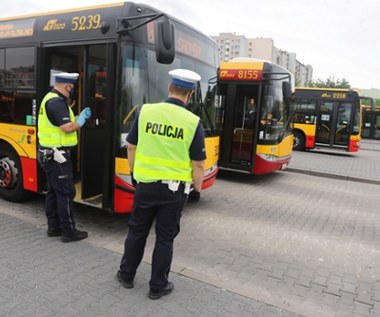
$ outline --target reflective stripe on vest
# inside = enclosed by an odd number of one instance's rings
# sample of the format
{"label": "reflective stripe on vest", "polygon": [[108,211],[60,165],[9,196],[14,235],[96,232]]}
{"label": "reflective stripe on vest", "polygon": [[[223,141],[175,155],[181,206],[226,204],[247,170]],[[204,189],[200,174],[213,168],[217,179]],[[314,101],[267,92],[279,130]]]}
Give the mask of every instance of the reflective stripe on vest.
{"label": "reflective stripe on vest", "polygon": [[139,115],[138,130],[138,143],[136,149],[136,153],[134,167],[134,178],[141,182],[153,182],[159,180],[175,180],[179,181],[192,182],[193,178],[192,173],[192,165],[189,153],[190,146],[194,137],[197,126],[199,122],[199,117],[179,106],[168,103],[159,103],[155,104],[144,104]]}
{"label": "reflective stripe on vest", "polygon": [[[55,147],[69,147],[74,146],[78,143],[77,139],[77,135],[76,131],[70,133],[66,133],[61,130],[58,126],[55,126],[51,123],[46,114],[46,104],[50,99],[55,98],[59,98],[58,94],[50,92],[44,97],[39,111],[38,122],[38,133],[39,143],[41,146],[50,148]],[[75,117],[70,107],[69,107],[70,120],[75,123]]]}

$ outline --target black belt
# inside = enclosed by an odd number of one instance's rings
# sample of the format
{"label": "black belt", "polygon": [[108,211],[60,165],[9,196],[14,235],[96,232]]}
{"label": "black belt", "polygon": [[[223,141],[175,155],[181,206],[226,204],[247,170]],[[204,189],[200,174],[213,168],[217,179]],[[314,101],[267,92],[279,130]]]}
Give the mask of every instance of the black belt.
{"label": "black belt", "polygon": [[[39,151],[45,155],[50,155],[54,153],[52,152],[54,152],[52,148],[48,148],[38,147],[38,151]],[[71,150],[62,148],[57,148],[58,151],[62,151],[60,152],[65,155],[70,156],[71,152]],[[63,152],[65,153],[62,153]]]}
{"label": "black belt", "polygon": [[[140,182],[138,183],[147,184],[162,183],[166,185],[169,180],[156,180],[158,181],[146,182]],[[181,184],[185,184],[187,182],[181,181],[177,181]]]}

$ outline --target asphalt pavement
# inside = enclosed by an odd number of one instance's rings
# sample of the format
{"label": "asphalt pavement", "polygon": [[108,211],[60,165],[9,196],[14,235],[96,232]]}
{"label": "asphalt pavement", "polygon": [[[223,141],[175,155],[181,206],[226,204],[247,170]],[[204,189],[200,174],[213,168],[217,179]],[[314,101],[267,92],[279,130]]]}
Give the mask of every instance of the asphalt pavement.
{"label": "asphalt pavement", "polygon": [[[184,214],[180,236],[176,239],[175,254],[170,280],[175,284],[175,292],[156,301],[147,299],[150,268],[150,253],[154,243],[153,235],[149,237],[146,254],[137,274],[135,288],[127,291],[114,278],[121,256],[123,243],[127,230],[127,216],[111,215],[79,206],[76,216],[79,227],[90,231],[89,239],[64,245],[59,239],[46,237],[46,222],[43,212],[43,203],[40,197],[22,204],[0,201],[0,316],[212,316],[308,317],[333,316],[380,316],[379,239],[378,231],[380,224],[375,210],[379,200],[374,194],[380,186],[380,141],[364,140],[361,151],[353,154],[328,152],[321,149],[310,152],[294,152],[288,170],[268,177],[251,180],[222,177],[216,187],[205,193],[201,204],[187,207]],[[294,188],[301,191],[315,185],[320,196],[305,197],[303,202],[295,201],[292,195]],[[365,198],[367,219],[359,215],[355,183],[361,183],[359,196]],[[306,206],[309,199],[314,214],[307,213]],[[244,193],[254,193],[255,198],[245,199]],[[272,182],[277,184],[273,192],[268,192]],[[324,205],[324,200],[330,200],[334,206]],[[339,205],[339,199],[347,200],[344,206]],[[317,215],[318,204],[325,207]],[[326,231],[334,236],[325,238]]]}

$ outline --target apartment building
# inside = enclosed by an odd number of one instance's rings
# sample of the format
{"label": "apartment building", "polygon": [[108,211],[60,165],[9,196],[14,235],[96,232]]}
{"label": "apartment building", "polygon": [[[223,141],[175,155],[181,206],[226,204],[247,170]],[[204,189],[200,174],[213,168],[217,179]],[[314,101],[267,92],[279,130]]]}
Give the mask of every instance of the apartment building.
{"label": "apartment building", "polygon": [[296,59],[296,53],[293,53],[282,50],[275,47],[273,39],[269,38],[247,38],[243,35],[236,35],[236,33],[221,33],[217,36],[211,36],[217,43],[219,47],[221,61],[227,61],[236,57],[247,57],[264,59],[275,63],[282,66],[290,71],[294,74],[297,86],[305,86],[312,81],[313,69],[311,65],[305,65]]}
{"label": "apartment building", "polygon": [[[237,35],[231,36],[231,33],[220,33],[218,37],[217,43],[219,47],[221,61],[227,61],[236,57],[246,57],[247,45],[247,38],[243,35]],[[211,37],[214,38],[216,41],[216,37]]]}

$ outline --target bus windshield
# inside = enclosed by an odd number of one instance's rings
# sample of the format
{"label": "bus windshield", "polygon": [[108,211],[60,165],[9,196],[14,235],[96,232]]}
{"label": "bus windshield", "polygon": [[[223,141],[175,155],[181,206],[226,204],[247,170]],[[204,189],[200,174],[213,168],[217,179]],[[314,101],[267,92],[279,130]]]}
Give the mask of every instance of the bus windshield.
{"label": "bus windshield", "polygon": [[262,111],[260,117],[260,127],[262,132],[259,135],[259,140],[279,140],[283,137],[285,132],[289,129],[289,108],[285,104],[283,97],[282,85],[282,81],[278,80],[271,80],[268,84],[264,90],[263,95],[263,106]]}
{"label": "bus windshield", "polygon": [[196,109],[190,109],[201,118],[205,131],[211,130],[215,120],[210,118],[201,103],[202,99],[201,91],[207,91],[208,80],[212,77],[215,77],[215,67],[199,63],[195,63],[195,60],[182,55],[177,54],[173,63],[169,65],[157,64],[154,50],[146,47],[148,46],[133,46],[126,43],[122,48],[121,94],[120,102],[121,106],[119,109],[123,123],[121,130],[120,148],[124,148],[126,136],[131,127],[133,120],[141,107],[145,103],[152,103],[162,101],[166,99],[168,94],[168,84],[170,81],[169,71],[178,68],[183,68],[194,69],[201,77],[201,82],[193,95],[192,103]]}

